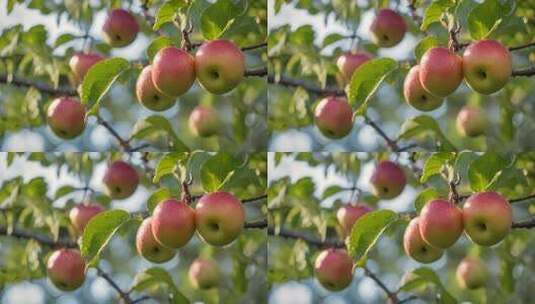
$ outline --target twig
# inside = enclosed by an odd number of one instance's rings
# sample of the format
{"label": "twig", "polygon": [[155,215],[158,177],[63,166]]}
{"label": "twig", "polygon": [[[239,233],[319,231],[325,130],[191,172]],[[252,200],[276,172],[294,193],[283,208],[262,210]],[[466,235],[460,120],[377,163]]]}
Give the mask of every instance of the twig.
{"label": "twig", "polygon": [[259,48],[267,47],[267,42],[262,42],[264,43],[255,44],[257,45],[246,46],[241,48],[242,51],[246,51],[253,50]]}
{"label": "twig", "polygon": [[535,198],[535,194],[531,194],[531,195],[524,197],[522,197],[514,199],[510,199],[509,202],[510,203],[515,203],[522,202],[528,200],[533,199]]}
{"label": "twig", "polygon": [[385,292],[389,300],[389,303],[398,303],[398,300],[396,292],[391,291],[378,277],[365,266],[363,268],[365,272],[366,275],[376,282],[379,287]]}
{"label": "twig", "polygon": [[249,223],[245,223],[244,228],[247,229],[262,229],[267,228],[268,224],[267,219],[265,219],[263,220]]}
{"label": "twig", "polygon": [[253,203],[267,199],[267,193],[266,195],[262,195],[257,197],[250,198],[241,200],[241,202],[245,204],[246,203]]}
{"label": "twig", "polygon": [[144,301],[152,299],[151,298],[151,296],[145,295],[139,298],[132,301],[131,304],[139,303]]}
{"label": "twig", "polygon": [[111,134],[112,136],[116,138],[122,148],[126,151],[131,152],[132,148],[127,140],[123,139],[114,128],[99,115],[97,113],[96,118],[97,116],[97,122],[107,129]]}
{"label": "twig", "polygon": [[39,233],[18,228],[14,227],[10,234],[8,234],[7,227],[2,225],[0,228],[0,235],[4,235],[13,237],[21,239],[32,239],[43,245],[53,248],[61,247],[74,248],[78,247],[77,243],[73,240],[67,239],[60,239],[56,241],[49,237],[45,235]]}
{"label": "twig", "polygon": [[322,89],[305,81],[297,79],[293,79],[282,75],[280,77],[276,77],[273,75],[268,75],[268,83],[277,84],[284,86],[291,87],[301,87],[310,92],[319,95],[332,95],[341,96],[345,95],[344,90],[332,87],[333,88],[326,88]]}
{"label": "twig", "polygon": [[250,70],[245,71],[245,72],[244,76],[248,77],[253,76],[262,77],[267,75],[268,71],[267,72],[267,67],[263,67],[261,68]]}
{"label": "twig", "polygon": [[515,70],[513,70],[512,75],[513,76],[531,76],[535,75],[535,66],[531,66],[531,67],[524,68]]}
{"label": "twig", "polygon": [[535,46],[535,42],[530,43],[526,44],[513,47],[509,47],[509,50],[512,51],[520,50],[525,48],[529,48],[530,47]]}
{"label": "twig", "polygon": [[38,81],[34,81],[14,76],[10,79],[7,75],[3,74],[5,75],[0,75],[0,83],[8,84],[20,87],[33,87],[41,92],[53,95],[76,96],[77,94],[76,90],[72,87],[66,86],[55,88],[49,85],[44,82]]}
{"label": "twig", "polygon": [[302,233],[281,228],[277,234],[273,227],[268,227],[268,235],[272,235],[281,237],[286,238],[295,239],[299,239],[317,247],[323,248],[324,247],[333,247],[342,248],[346,246],[343,241],[332,239],[322,241],[312,236]]}
{"label": "twig", "polygon": [[125,304],[132,304],[133,302],[128,293],[122,290],[118,285],[111,277],[110,275],[103,271],[100,267],[96,266],[95,268],[97,269],[97,274],[106,280],[119,294]]}
{"label": "twig", "polygon": [[512,224],[512,228],[527,228],[525,229],[535,228],[535,218],[532,219],[520,222],[514,223]]}
{"label": "twig", "polygon": [[396,141],[389,138],[387,134],[373,121],[366,115],[364,115],[365,122],[373,128],[374,128],[379,135],[384,139],[388,146],[392,151],[396,152],[400,149]]}
{"label": "twig", "polygon": [[399,300],[397,303],[398,304],[406,303],[410,302],[414,300],[417,300],[419,297],[415,295],[412,295],[404,299]]}

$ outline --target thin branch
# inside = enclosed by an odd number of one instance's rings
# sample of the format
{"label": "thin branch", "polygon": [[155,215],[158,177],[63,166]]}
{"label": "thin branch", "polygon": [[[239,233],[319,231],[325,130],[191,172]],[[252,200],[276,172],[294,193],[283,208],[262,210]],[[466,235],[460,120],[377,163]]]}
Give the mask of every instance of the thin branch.
{"label": "thin branch", "polygon": [[366,275],[376,282],[379,287],[385,292],[389,300],[389,303],[398,303],[398,300],[396,292],[391,291],[378,277],[365,266],[363,268],[364,270]]}
{"label": "thin branch", "polygon": [[375,122],[371,120],[368,116],[364,115],[365,122],[369,125],[383,138],[390,149],[395,152],[399,150],[399,147],[396,141],[388,137],[388,136]]}
{"label": "thin branch", "polygon": [[246,70],[244,76],[249,77],[253,76],[262,77],[266,76],[268,72],[267,69],[267,67],[263,67],[261,68],[249,70]]}
{"label": "thin branch", "polygon": [[43,245],[53,248],[62,247],[73,248],[77,248],[78,246],[74,240],[66,239],[53,240],[53,239],[46,235],[31,231],[18,228],[14,227],[10,234],[8,234],[7,227],[2,225],[0,228],[0,235],[4,235],[13,237],[21,239],[30,239],[34,240]]}
{"label": "thin branch", "polygon": [[276,77],[273,75],[268,75],[268,83],[276,84],[289,87],[301,87],[310,92],[319,95],[332,95],[341,96],[345,95],[345,91],[334,87],[322,89],[314,85],[302,80],[289,78],[283,75]]}
{"label": "thin branch", "polygon": [[344,242],[339,240],[334,239],[330,239],[322,241],[310,235],[294,231],[289,230],[282,228],[276,234],[274,227],[268,227],[268,235],[272,235],[292,239],[299,239],[304,241],[310,244],[321,248],[326,247],[334,247],[341,248],[345,247]]}
{"label": "thin branch", "polygon": [[97,269],[97,274],[103,278],[118,292],[120,296],[123,300],[125,304],[132,304],[133,302],[128,293],[122,290],[118,285],[111,277],[110,275],[103,271],[100,267],[96,266],[95,268]]}
{"label": "thin branch", "polygon": [[532,218],[532,219],[520,222],[514,223],[512,224],[512,228],[524,228],[526,229],[535,228],[535,218]]}
{"label": "thin branch", "polygon": [[116,138],[122,148],[126,151],[130,151],[133,149],[132,148],[127,140],[123,139],[114,128],[99,115],[97,113],[96,118],[97,116],[97,122],[107,129],[110,132],[112,136]]}
{"label": "thin branch", "polygon": [[76,96],[78,92],[74,88],[67,86],[63,86],[56,88],[44,82],[40,81],[35,81],[22,78],[15,76],[10,78],[5,74],[0,76],[0,83],[4,83],[9,85],[13,85],[19,87],[33,87],[41,92],[53,95]]}
{"label": "thin branch", "polygon": [[512,51],[520,50],[534,46],[535,46],[535,42],[530,43],[526,44],[513,47],[510,47],[509,50]]}
{"label": "thin branch", "polygon": [[257,45],[246,46],[241,48],[242,51],[246,51],[253,50],[259,48],[267,47],[267,42],[262,42],[264,43],[255,44]]}
{"label": "thin branch", "polygon": [[242,203],[253,203],[267,199],[267,194],[256,197],[241,200]]}
{"label": "thin branch", "polygon": [[262,229],[267,228],[268,224],[267,219],[265,219],[263,220],[249,223],[245,223],[244,228],[247,229]]}
{"label": "thin branch", "polygon": [[535,75],[535,66],[531,66],[531,67],[524,68],[515,70],[513,70],[512,75],[513,76],[531,76]]}
{"label": "thin branch", "polygon": [[417,300],[419,297],[415,295],[412,295],[404,299],[399,300],[397,303],[398,304],[406,303],[410,302],[414,300]]}
{"label": "thin branch", "polygon": [[524,197],[522,197],[514,199],[510,199],[509,202],[510,203],[516,203],[521,202],[532,199],[535,199],[535,194],[531,194],[531,195]]}
{"label": "thin branch", "polygon": [[139,298],[132,301],[131,304],[139,303],[145,301],[149,300],[153,297],[146,295],[144,295]]}

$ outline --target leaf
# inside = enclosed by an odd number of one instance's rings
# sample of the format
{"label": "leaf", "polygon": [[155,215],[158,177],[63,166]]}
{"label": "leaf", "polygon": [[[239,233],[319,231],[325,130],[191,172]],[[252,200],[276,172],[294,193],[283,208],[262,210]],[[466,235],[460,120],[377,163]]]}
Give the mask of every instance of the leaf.
{"label": "leaf", "polygon": [[337,42],[345,38],[344,36],[337,33],[332,33],[334,34],[330,34],[323,39],[322,48],[324,48],[329,45]]}
{"label": "leaf", "polygon": [[498,173],[507,166],[507,160],[503,158],[498,154],[494,152],[487,152],[472,162],[469,168],[468,173],[468,177],[470,184],[471,189],[475,192],[485,191],[491,184],[495,177]]}
{"label": "leaf", "polygon": [[151,62],[155,56],[158,52],[161,49],[165,47],[173,45],[173,42],[171,38],[165,36],[161,36],[157,38],[151,41],[151,42],[147,48],[146,52],[148,57]]}
{"label": "leaf", "polygon": [[200,175],[203,188],[206,192],[213,192],[218,190],[222,188],[229,180],[232,176],[239,165],[239,163],[230,153],[220,152],[213,156],[209,159],[205,161],[201,169]]}
{"label": "leaf", "polygon": [[457,303],[457,300],[449,293],[445,289],[436,273],[431,269],[426,267],[422,267],[413,271],[412,273],[423,279],[428,282],[431,283],[437,287],[440,298],[439,303]]}
{"label": "leaf", "polygon": [[335,185],[331,185],[333,186],[330,186],[324,190],[322,196],[322,200],[323,200],[340,192],[341,191],[343,191],[343,188],[339,186]]}
{"label": "leaf", "polygon": [[181,162],[188,158],[188,153],[180,152],[174,152],[172,153],[168,153],[163,156],[159,161],[157,166],[155,169],[155,175],[153,179],[153,183],[159,183],[160,179],[164,176],[169,174],[173,174],[177,169]]}
{"label": "leaf", "polygon": [[428,36],[424,38],[415,46],[414,52],[418,62],[421,58],[424,55],[427,50],[440,45],[440,41],[434,36]]}
{"label": "leaf", "polygon": [[407,139],[415,137],[426,134],[426,135],[431,134],[439,141],[442,146],[442,150],[447,151],[456,151],[456,149],[453,145],[445,136],[442,132],[438,124],[435,119],[429,116],[425,115],[420,115],[409,119],[402,125],[400,134],[398,135],[398,139]]}
{"label": "leaf", "polygon": [[440,174],[443,168],[447,163],[455,158],[455,153],[449,152],[440,152],[436,153],[433,153],[425,162],[423,169],[422,175],[420,181],[424,184],[432,175]]}
{"label": "leaf", "polygon": [[440,193],[434,188],[431,187],[424,190],[419,193],[415,199],[414,205],[417,212],[419,213],[426,203],[432,200],[440,197]]}
{"label": "leaf", "polygon": [[150,213],[152,213],[154,209],[158,204],[159,203],[164,200],[171,197],[171,193],[169,189],[164,187],[162,187],[152,193],[149,197],[147,201],[147,209],[148,209]]}
{"label": "leaf", "polygon": [[189,148],[180,140],[169,122],[165,117],[158,115],[153,115],[137,122],[134,128],[131,138],[142,139],[147,138],[157,133],[162,132],[168,136],[171,141],[170,145],[171,150],[179,152],[189,152]]}
{"label": "leaf", "polygon": [[163,24],[174,21],[179,9],[183,7],[187,4],[185,0],[171,0],[161,5],[155,17],[155,22],[153,26],[153,30],[158,31]]}
{"label": "leaf", "polygon": [[447,10],[455,5],[454,1],[450,0],[436,0],[429,5],[425,11],[421,27],[421,30],[425,31],[432,23],[439,22],[441,19],[443,14],[447,12]]}
{"label": "leaf", "polygon": [[61,35],[55,40],[54,44],[54,48],[56,48],[75,39],[76,37],[76,36],[72,34],[67,33]]}
{"label": "leaf", "polygon": [[165,270],[161,268],[157,267],[153,267],[146,270],[144,272],[138,273],[134,279],[132,290],[143,291],[149,289],[160,284],[164,284],[171,292],[173,296],[172,303],[181,304],[186,304],[190,303],[188,299],[179,291],[169,273]]}
{"label": "leaf", "polygon": [[235,18],[242,14],[245,8],[241,8],[233,3],[231,0],[219,0],[204,10],[201,16],[201,31],[205,39],[210,40],[216,39],[223,35],[233,22]]}
{"label": "leaf", "polygon": [[65,185],[67,186],[63,186],[56,190],[54,197],[56,200],[62,197],[75,191],[75,188],[71,186]]}
{"label": "leaf", "polygon": [[503,14],[504,12],[498,0],[485,0],[484,2],[478,5],[472,10],[468,16],[468,29],[472,38],[475,40],[483,39],[489,36],[498,26],[502,21]]}

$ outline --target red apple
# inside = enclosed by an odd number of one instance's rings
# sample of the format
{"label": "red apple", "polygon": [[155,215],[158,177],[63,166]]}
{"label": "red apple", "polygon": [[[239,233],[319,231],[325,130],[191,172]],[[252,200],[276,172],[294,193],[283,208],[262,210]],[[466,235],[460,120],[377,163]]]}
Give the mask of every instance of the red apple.
{"label": "red apple", "polygon": [[190,281],[193,287],[200,289],[209,289],[215,287],[219,285],[220,277],[220,272],[218,267],[216,263],[210,259],[202,258],[198,258],[193,261],[189,268],[188,275]]}
{"label": "red apple", "polygon": [[195,212],[189,205],[184,202],[173,199],[168,199],[159,203],[154,210],[153,214],[152,229],[155,239],[162,245],[169,248],[180,248],[187,244],[195,232]]}
{"label": "red apple", "polygon": [[154,237],[152,230],[152,224],[153,218],[149,217],[144,219],[138,229],[136,236],[136,248],[139,255],[140,255],[149,261],[155,263],[162,263],[166,262],[170,260],[175,256],[175,252],[173,249],[165,247],[158,243]]}
{"label": "red apple", "polygon": [[403,38],[407,30],[407,26],[403,18],[396,12],[390,9],[381,9],[378,13],[371,25],[370,29],[372,41],[379,46],[387,48],[392,47],[398,44]]}
{"label": "red apple", "polygon": [[51,282],[59,289],[63,291],[72,291],[79,288],[85,282],[85,263],[81,256],[79,251],[74,249],[60,249],[53,252],[48,259],[47,264],[47,275]]}
{"label": "red apple", "polygon": [[111,198],[116,199],[124,199],[130,197],[134,193],[137,188],[139,181],[139,177],[135,169],[127,163],[123,161],[118,160],[110,164],[107,169],[103,178],[103,182],[107,193]]}
{"label": "red apple", "polygon": [[456,273],[456,277],[459,284],[461,288],[468,289],[476,289],[485,286],[488,280],[489,274],[488,270],[486,266],[479,258],[473,257],[465,257],[460,263],[457,268]]}
{"label": "red apple", "polygon": [[403,91],[406,102],[410,105],[418,110],[427,112],[434,110],[441,106],[443,102],[442,98],[434,96],[425,90],[421,84],[419,76],[420,66],[415,64],[409,71],[405,79],[403,87]]}
{"label": "red apple", "polygon": [[47,112],[47,121],[52,131],[59,137],[65,139],[72,139],[80,135],[83,131],[85,127],[85,121],[86,113],[84,107],[77,99],[69,97],[61,97],[53,100],[49,106]]}
{"label": "red apple", "polygon": [[78,235],[82,234],[88,222],[95,216],[99,213],[104,211],[104,207],[99,204],[80,204],[82,205],[77,205],[70,210],[69,214],[69,218],[74,228]]}
{"label": "red apple", "polygon": [[77,53],[70,58],[69,65],[73,73],[76,83],[81,83],[89,70],[96,63],[105,59],[104,57],[96,53]]}
{"label": "red apple", "polygon": [[419,216],[411,220],[406,229],[404,234],[403,241],[403,245],[406,255],[419,262],[424,264],[431,263],[441,258],[443,254],[443,250],[432,246],[425,242],[422,238],[420,233],[419,222]]}
{"label": "red apple", "polygon": [[155,86],[159,91],[168,96],[179,96],[185,94],[192,86],[195,80],[195,62],[193,56],[184,50],[173,47],[166,47],[159,51],[154,58],[152,66],[152,78]]}
{"label": "red apple", "polygon": [[122,9],[114,9],[108,13],[105,22],[102,29],[104,37],[106,41],[110,46],[119,48],[124,47],[130,44],[135,40],[137,35],[139,31],[139,26],[135,18],[129,11]]}
{"label": "red apple", "polygon": [[427,50],[421,59],[419,73],[420,82],[424,89],[434,96],[441,97],[445,97],[453,93],[461,83],[463,78],[463,73],[462,58],[453,52],[446,48],[438,47]]}
{"label": "red apple", "polygon": [[456,119],[456,126],[457,130],[462,136],[475,137],[479,136],[484,134],[488,127],[488,119],[485,113],[479,108],[471,106],[464,106],[459,112]]}
{"label": "red apple", "polygon": [[350,236],[353,226],[358,219],[365,214],[374,210],[372,208],[364,204],[360,204],[350,205],[350,204],[340,207],[336,213],[338,221],[342,227],[343,235],[345,237]]}
{"label": "red apple", "polygon": [[371,184],[373,193],[380,198],[385,199],[391,199],[397,197],[403,190],[406,184],[406,179],[405,174],[399,166],[393,162],[386,160],[382,160],[376,167],[370,179]]}
{"label": "red apple", "polygon": [[189,117],[188,123],[190,131],[194,134],[201,137],[208,137],[217,134],[219,127],[219,118],[217,113],[212,108],[200,105],[199,105],[194,108]]}
{"label": "red apple", "polygon": [[463,216],[461,210],[448,200],[435,199],[426,204],[421,211],[419,222],[420,233],[424,241],[434,247],[444,249],[448,248],[456,242],[463,232]]}
{"label": "red apple", "polygon": [[163,111],[168,109],[172,107],[175,103],[175,97],[168,96],[164,94],[157,90],[152,79],[152,66],[148,64],[141,72],[136,83],[136,95],[139,102],[144,106],[149,109],[153,111]]}
{"label": "red apple", "polygon": [[359,52],[357,53],[347,53],[340,56],[337,61],[337,66],[341,73],[343,78],[346,83],[350,83],[354,71],[364,63],[372,59],[373,58],[371,54],[364,52]]}
{"label": "red apple", "polygon": [[314,270],[315,276],[323,287],[332,291],[339,291],[344,289],[350,285],[353,277],[353,264],[352,260],[344,249],[339,249],[331,248],[322,251],[317,257],[315,261]]}
{"label": "red apple", "polygon": [[328,97],[321,100],[315,109],[315,122],[318,128],[324,136],[334,139],[339,139],[348,135],[353,127],[353,112],[351,107],[345,98],[341,97]]}

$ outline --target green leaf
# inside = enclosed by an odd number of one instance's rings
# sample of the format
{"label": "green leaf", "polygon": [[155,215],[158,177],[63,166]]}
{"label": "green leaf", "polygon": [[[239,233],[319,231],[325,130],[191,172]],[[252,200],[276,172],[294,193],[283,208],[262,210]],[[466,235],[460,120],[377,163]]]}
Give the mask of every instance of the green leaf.
{"label": "green leaf", "polygon": [[427,50],[440,45],[440,41],[434,36],[428,36],[424,38],[415,46],[414,53],[417,60],[419,62],[421,58],[425,53]]}
{"label": "green leaf", "polygon": [[153,267],[146,270],[137,274],[135,278],[133,283],[132,290],[139,291],[151,290],[154,287],[162,284],[166,286],[171,292],[173,296],[172,303],[182,304],[186,304],[190,303],[188,299],[179,291],[174,282],[170,274],[165,270],[161,268],[157,267]]}
{"label": "green leaf", "polygon": [[331,185],[333,186],[330,186],[324,190],[322,196],[322,200],[334,195],[340,192],[341,191],[343,191],[343,188],[339,186],[335,185]]}
{"label": "green leaf", "polygon": [[158,52],[161,49],[165,47],[173,45],[173,42],[171,38],[165,36],[161,36],[157,38],[151,41],[151,42],[147,48],[146,52],[148,57],[151,62],[155,56]]}
{"label": "green leaf", "polygon": [[443,14],[447,12],[447,10],[455,5],[455,2],[451,0],[436,0],[429,5],[425,11],[422,22],[421,29],[425,31],[432,23],[439,22],[441,19]]}
{"label": "green leaf", "polygon": [[182,0],[171,0],[161,5],[155,17],[155,22],[153,26],[153,30],[159,30],[162,25],[169,22],[173,22],[178,14],[178,10],[187,5],[186,1]]}
{"label": "green leaf", "polygon": [[437,287],[440,301],[438,303],[450,304],[457,303],[457,300],[449,293],[445,289],[436,273],[431,269],[426,267],[422,267],[413,271],[412,273]]}
{"label": "green leaf", "polygon": [[162,201],[171,197],[171,193],[169,189],[164,187],[162,187],[152,193],[149,197],[147,201],[147,209],[152,213],[155,207]]}
{"label": "green leaf", "polygon": [[171,150],[179,152],[190,152],[189,148],[180,140],[175,132],[172,127],[169,121],[164,117],[160,115],[153,115],[138,121],[133,129],[132,138],[141,139],[145,139],[150,137],[156,134],[162,133],[169,137],[170,141]]}
{"label": "green leaf", "polygon": [[426,203],[433,199],[439,198],[440,194],[436,189],[431,187],[424,190],[419,193],[415,199],[414,205],[417,212],[419,213]]}
{"label": "green leaf", "polygon": [[471,36],[474,40],[478,40],[483,39],[489,36],[498,26],[502,21],[503,14],[505,13],[503,9],[498,0],[485,0],[484,2],[478,5],[472,10],[468,16],[468,28]]}
{"label": "green leaf", "polygon": [[55,41],[54,44],[54,48],[56,48],[75,39],[76,37],[77,36],[68,33],[60,35]]}
{"label": "green leaf", "polygon": [[155,175],[153,179],[153,183],[158,183],[162,177],[166,175],[173,174],[181,163],[188,158],[188,153],[180,152],[174,152],[172,153],[168,153],[163,156],[159,161],[157,166],[155,169]]}
{"label": "green leaf", "polygon": [[454,173],[461,178],[461,181],[468,180],[468,170],[472,161],[478,158],[479,156],[476,152],[470,151],[462,151],[457,154],[457,157],[454,166]]}
{"label": "green leaf", "polygon": [[424,135],[432,135],[440,142],[442,150],[449,151],[456,151],[456,149],[453,145],[445,136],[442,132],[438,124],[435,119],[429,116],[425,115],[421,115],[419,116],[413,117],[405,121],[401,128],[401,132],[398,136],[399,139],[408,139],[419,136]]}
{"label": "green leaf", "polygon": [[56,190],[54,197],[56,200],[62,197],[75,191],[75,188],[71,186],[65,185],[67,186],[63,186]]}
{"label": "green leaf", "polygon": [[205,39],[210,40],[216,39],[223,35],[226,30],[232,25],[236,17],[240,16],[245,9],[236,5],[230,0],[219,0],[207,8],[206,8],[201,16],[201,31]]}
{"label": "green leaf", "polygon": [[341,35],[337,33],[332,33],[334,34],[330,34],[323,39],[322,48],[324,48],[327,46],[337,42],[341,40],[345,39],[345,36]]}
{"label": "green leaf", "polygon": [[443,168],[447,163],[455,158],[455,153],[449,152],[440,152],[436,153],[433,153],[425,162],[423,169],[422,175],[420,181],[424,184],[432,175],[440,174]]}
{"label": "green leaf", "polygon": [[471,189],[475,192],[479,192],[488,189],[497,174],[508,165],[507,160],[502,157],[498,154],[494,152],[487,152],[472,162],[469,168],[468,173],[468,177],[470,184]]}
{"label": "green leaf", "polygon": [[229,153],[219,152],[206,161],[204,163],[201,169],[201,181],[203,188],[206,192],[213,192],[218,190],[222,188],[229,180],[232,176],[237,168],[241,164]]}

